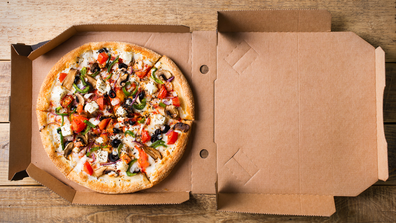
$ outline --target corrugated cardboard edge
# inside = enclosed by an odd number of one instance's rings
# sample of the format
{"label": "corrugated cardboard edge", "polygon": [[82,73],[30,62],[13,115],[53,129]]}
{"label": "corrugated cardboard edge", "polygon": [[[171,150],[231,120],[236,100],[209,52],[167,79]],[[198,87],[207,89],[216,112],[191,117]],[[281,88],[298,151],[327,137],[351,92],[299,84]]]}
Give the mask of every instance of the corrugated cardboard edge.
{"label": "corrugated cardboard edge", "polygon": [[72,202],[76,192],[74,189],[67,185],[63,183],[48,173],[42,170],[33,164],[31,163],[26,170],[30,177],[50,189],[57,194],[65,199],[70,202]]}
{"label": "corrugated cardboard edge", "polygon": [[[189,200],[190,192],[156,192],[148,194],[146,193],[122,194],[111,196],[104,194],[97,193],[93,192],[81,192],[77,191],[75,196],[72,202],[73,204],[88,205],[145,205],[168,204],[180,204],[184,202]],[[101,201],[107,201],[105,202],[99,202]]]}
{"label": "corrugated cardboard edge", "polygon": [[377,110],[376,108],[377,116],[377,137],[378,159],[378,179],[385,181],[389,178],[388,168],[388,161],[387,148],[387,144],[384,131],[383,116],[383,97],[385,85],[385,54],[381,47],[377,47],[375,51],[375,60],[376,82],[376,100]]}
{"label": "corrugated cardboard edge", "polygon": [[158,24],[98,24],[93,23],[87,24],[76,25],[69,28],[54,38],[32,52],[28,57],[31,61],[42,55],[48,52],[67,40],[79,32],[105,31],[110,32],[126,32],[130,31],[139,32],[166,32],[185,33],[190,32],[190,28],[186,26],[178,25],[170,25],[166,24],[162,25]]}
{"label": "corrugated cardboard edge", "polygon": [[331,32],[331,14],[326,10],[318,10],[248,10],[249,16],[246,16],[246,11],[243,10],[239,11],[218,11],[218,31],[221,32]]}
{"label": "corrugated cardboard edge", "polygon": [[321,216],[331,216],[336,210],[333,196],[327,195],[304,195],[292,194],[288,195],[274,194],[258,194],[236,193],[218,193],[218,202],[217,206],[219,211],[225,211],[249,213],[260,213],[267,214],[288,215]]}
{"label": "corrugated cardboard edge", "polygon": [[[11,82],[10,113],[10,134],[9,157],[9,165],[8,180],[21,180],[21,178],[16,176],[17,173],[26,170],[30,162],[31,158],[30,148],[31,140],[31,104],[32,106],[31,95],[25,92],[32,92],[32,80],[31,76],[32,70],[32,62],[25,56],[30,53],[32,47],[21,44],[16,44],[11,46]],[[18,97],[18,101],[14,99]]]}

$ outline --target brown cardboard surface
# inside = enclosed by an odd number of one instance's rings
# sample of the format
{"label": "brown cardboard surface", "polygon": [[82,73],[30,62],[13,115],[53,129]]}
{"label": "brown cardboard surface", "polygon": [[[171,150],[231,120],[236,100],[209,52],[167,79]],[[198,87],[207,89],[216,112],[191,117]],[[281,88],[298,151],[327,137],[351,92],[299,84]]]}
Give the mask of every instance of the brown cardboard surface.
{"label": "brown cardboard surface", "polygon": [[325,10],[258,10],[256,11],[222,11],[218,12],[218,31],[221,32],[327,32],[331,31],[331,14]]}
{"label": "brown cardboard surface", "polygon": [[[28,53],[32,49],[28,46],[22,45],[15,45],[11,47],[11,58],[13,62],[11,65],[11,71],[13,75],[11,77],[11,89],[12,95],[10,103],[10,132],[15,134],[10,134],[9,169],[8,179],[11,180],[15,174],[26,169],[30,162],[30,142],[31,136],[30,125],[31,113],[30,115],[31,98],[26,92],[30,92],[32,88],[31,74],[32,68],[32,63],[24,54]],[[21,55],[18,55],[17,50],[19,50]]]}
{"label": "brown cardboard surface", "polygon": [[[377,104],[375,62],[375,49],[359,37],[352,33],[218,33],[218,74],[215,88],[216,124],[215,128],[218,158],[219,193],[247,193],[355,196],[378,180],[377,142],[377,114]],[[262,211],[267,212],[267,207],[263,207]]]}
{"label": "brown cardboard surface", "polygon": [[[387,143],[385,137],[383,121],[383,115],[377,115],[377,123],[378,157],[378,178],[383,181],[387,180],[389,175],[388,171],[387,148]],[[385,85],[385,52],[379,46],[375,51],[376,59],[375,63],[376,69],[376,80],[377,92],[376,96],[377,106],[377,114],[382,114],[383,104],[383,96]]]}

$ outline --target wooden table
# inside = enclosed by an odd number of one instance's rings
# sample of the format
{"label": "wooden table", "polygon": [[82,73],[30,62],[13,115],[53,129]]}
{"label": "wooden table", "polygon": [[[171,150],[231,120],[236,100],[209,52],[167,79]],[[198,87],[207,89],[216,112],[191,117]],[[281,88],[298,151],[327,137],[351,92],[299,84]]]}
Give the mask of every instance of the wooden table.
{"label": "wooden table", "polygon": [[[220,1],[181,0],[133,1],[70,1],[52,0],[32,1],[26,2],[18,0],[2,0],[0,4],[0,153],[0,222],[59,221],[77,222],[84,221],[107,222],[120,220],[142,222],[221,222],[286,221],[367,222],[396,222],[396,62],[396,26],[395,22],[396,4],[394,0],[371,1],[309,0],[284,2],[277,0],[262,2],[258,0]],[[86,23],[134,23],[181,24],[189,26],[194,30],[215,30],[217,10],[285,9],[286,9],[327,9],[332,15],[332,31],[353,31],[374,46],[381,46],[386,52],[386,87],[384,97],[384,121],[386,137],[388,141],[389,165],[390,176],[388,182],[379,182],[356,197],[335,197],[337,212],[330,217],[303,217],[230,213],[216,211],[215,195],[191,195],[191,200],[180,205],[128,206],[82,206],[72,205],[48,189],[40,185],[31,178],[13,182],[7,181],[9,138],[8,107],[10,91],[10,43],[33,44],[53,38],[71,25]]]}

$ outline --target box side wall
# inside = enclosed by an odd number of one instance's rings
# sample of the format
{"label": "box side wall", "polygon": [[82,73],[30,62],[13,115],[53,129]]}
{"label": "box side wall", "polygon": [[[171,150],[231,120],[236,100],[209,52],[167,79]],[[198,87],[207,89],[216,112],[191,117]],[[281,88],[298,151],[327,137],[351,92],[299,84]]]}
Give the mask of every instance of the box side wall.
{"label": "box side wall", "polygon": [[[31,134],[31,107],[32,103],[31,98],[32,80],[31,76],[32,68],[32,62],[24,55],[18,55],[16,49],[21,50],[20,54],[26,54],[31,50],[30,46],[18,45],[14,46],[11,46],[11,96],[10,101],[10,129],[9,164],[9,172],[8,179],[11,180],[16,173],[25,170],[28,166],[31,159],[30,152]],[[14,180],[20,180],[19,178]]]}
{"label": "box side wall", "polygon": [[331,14],[325,10],[258,10],[256,11],[218,11],[218,28],[219,32],[331,32]]}
{"label": "box side wall", "polygon": [[282,215],[290,215],[331,216],[335,211],[335,207],[334,198],[331,196],[305,195],[286,195],[264,194],[250,194],[218,193],[218,210],[223,211],[253,213],[275,214]]}
{"label": "box side wall", "polygon": [[384,131],[383,116],[383,100],[385,84],[385,53],[380,47],[375,50],[375,54],[376,60],[375,59],[376,77],[376,84],[377,90],[376,94],[377,104],[377,137],[378,143],[377,141],[378,149],[378,178],[383,181],[387,180],[389,176],[388,169],[388,161],[387,148],[387,144]]}

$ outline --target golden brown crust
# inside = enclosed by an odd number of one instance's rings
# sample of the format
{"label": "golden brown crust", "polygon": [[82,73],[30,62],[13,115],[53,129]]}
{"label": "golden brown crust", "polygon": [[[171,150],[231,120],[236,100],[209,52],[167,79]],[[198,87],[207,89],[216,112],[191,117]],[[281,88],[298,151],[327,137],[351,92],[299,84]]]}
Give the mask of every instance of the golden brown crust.
{"label": "golden brown crust", "polygon": [[182,119],[190,120],[194,120],[195,116],[194,111],[194,100],[192,92],[190,87],[186,79],[180,70],[177,66],[171,59],[166,56],[164,56],[158,61],[160,62],[160,66],[161,68],[169,71],[173,74],[175,78],[172,82],[174,87],[174,89],[177,93],[179,97],[180,103],[180,107],[184,113],[180,115]]}
{"label": "golden brown crust", "polygon": [[90,176],[83,171],[80,171],[75,169],[67,175],[67,178],[81,185],[89,188],[95,191],[108,194],[131,193],[152,187],[150,183],[147,179],[145,175],[141,173],[131,177],[126,176],[118,177],[112,177],[105,175],[98,178]]}

